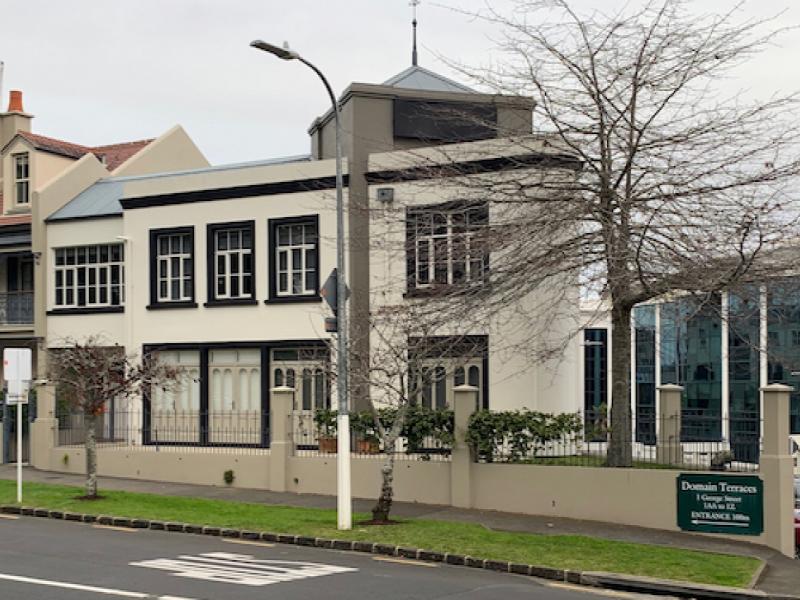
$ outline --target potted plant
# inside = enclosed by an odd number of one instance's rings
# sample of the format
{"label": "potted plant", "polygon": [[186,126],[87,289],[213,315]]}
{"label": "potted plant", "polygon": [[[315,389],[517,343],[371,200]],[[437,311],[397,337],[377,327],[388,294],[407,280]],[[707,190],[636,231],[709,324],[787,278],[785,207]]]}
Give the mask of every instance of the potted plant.
{"label": "potted plant", "polygon": [[380,440],[375,430],[374,418],[371,412],[367,411],[351,415],[351,428],[355,435],[356,447],[356,452],[360,454],[377,454],[380,449]]}
{"label": "potted plant", "polygon": [[317,430],[317,436],[319,451],[323,453],[337,453],[337,425],[336,420],[337,416],[336,411],[328,409],[317,409],[314,414],[314,420]]}

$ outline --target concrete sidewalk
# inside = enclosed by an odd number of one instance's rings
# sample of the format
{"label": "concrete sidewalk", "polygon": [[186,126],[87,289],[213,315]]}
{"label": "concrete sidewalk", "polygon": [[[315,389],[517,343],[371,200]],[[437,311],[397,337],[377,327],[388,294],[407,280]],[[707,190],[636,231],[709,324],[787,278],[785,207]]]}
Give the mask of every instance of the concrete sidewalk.
{"label": "concrete sidewalk", "polygon": [[[618,525],[609,523],[475,510],[459,509],[450,507],[396,502],[392,511],[396,516],[479,523],[490,529],[555,535],[574,534],[625,541],[660,545],[707,551],[756,556],[766,561],[767,566],[755,588],[771,594],[800,595],[800,560],[792,560],[767,547],[741,542],[737,542],[698,535]],[[98,477],[100,489],[116,490],[278,505],[321,508],[336,508],[336,497],[273,492],[237,488],[168,483],[104,477]],[[24,481],[81,486],[85,480],[81,476],[41,471],[31,468],[25,468]],[[16,471],[14,465],[0,465],[0,479],[16,479]],[[374,502],[370,500],[354,500],[354,511],[369,512]]]}

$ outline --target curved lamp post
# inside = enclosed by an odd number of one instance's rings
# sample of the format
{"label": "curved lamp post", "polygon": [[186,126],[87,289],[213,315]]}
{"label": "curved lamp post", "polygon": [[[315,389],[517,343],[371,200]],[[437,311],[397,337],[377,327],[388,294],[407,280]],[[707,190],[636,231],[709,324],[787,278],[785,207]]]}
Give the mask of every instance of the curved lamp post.
{"label": "curved lamp post", "polygon": [[327,79],[317,67],[289,48],[276,46],[260,40],[254,40],[249,46],[269,53],[283,60],[298,60],[314,71],[324,84],[333,108],[335,121],[336,205],[337,236],[336,241],[337,291],[337,394],[338,403],[337,424],[337,501],[338,530],[348,530],[352,528],[351,484],[350,465],[350,434],[347,392],[348,370],[346,291],[344,243],[344,218],[340,112],[337,100]]}

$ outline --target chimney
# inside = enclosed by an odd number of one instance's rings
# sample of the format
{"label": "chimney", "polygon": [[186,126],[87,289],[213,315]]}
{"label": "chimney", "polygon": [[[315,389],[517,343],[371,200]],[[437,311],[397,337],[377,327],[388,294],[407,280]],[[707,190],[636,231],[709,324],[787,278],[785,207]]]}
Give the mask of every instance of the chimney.
{"label": "chimney", "polygon": [[[16,134],[19,131],[30,131],[33,116],[24,112],[22,100],[22,91],[16,90],[10,90],[9,97],[8,109],[6,113],[0,112],[0,148],[4,147]],[[0,178],[3,174],[0,170]]]}
{"label": "chimney", "polygon": [[22,98],[22,91],[18,90],[10,90],[9,95],[9,102],[7,112],[15,112],[24,113]]}

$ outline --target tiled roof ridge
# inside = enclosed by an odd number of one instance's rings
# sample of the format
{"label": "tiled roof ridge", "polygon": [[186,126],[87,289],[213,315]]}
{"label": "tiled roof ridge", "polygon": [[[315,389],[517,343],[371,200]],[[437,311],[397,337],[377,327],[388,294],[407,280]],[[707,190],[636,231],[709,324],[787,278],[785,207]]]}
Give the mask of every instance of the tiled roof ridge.
{"label": "tiled roof ridge", "polygon": [[112,170],[124,162],[139,150],[153,142],[155,138],[151,138],[96,146],[88,146],[25,131],[18,131],[17,134],[31,143],[39,149],[52,152],[74,158],[79,158],[86,154],[92,153],[101,158],[105,158],[107,167]]}

